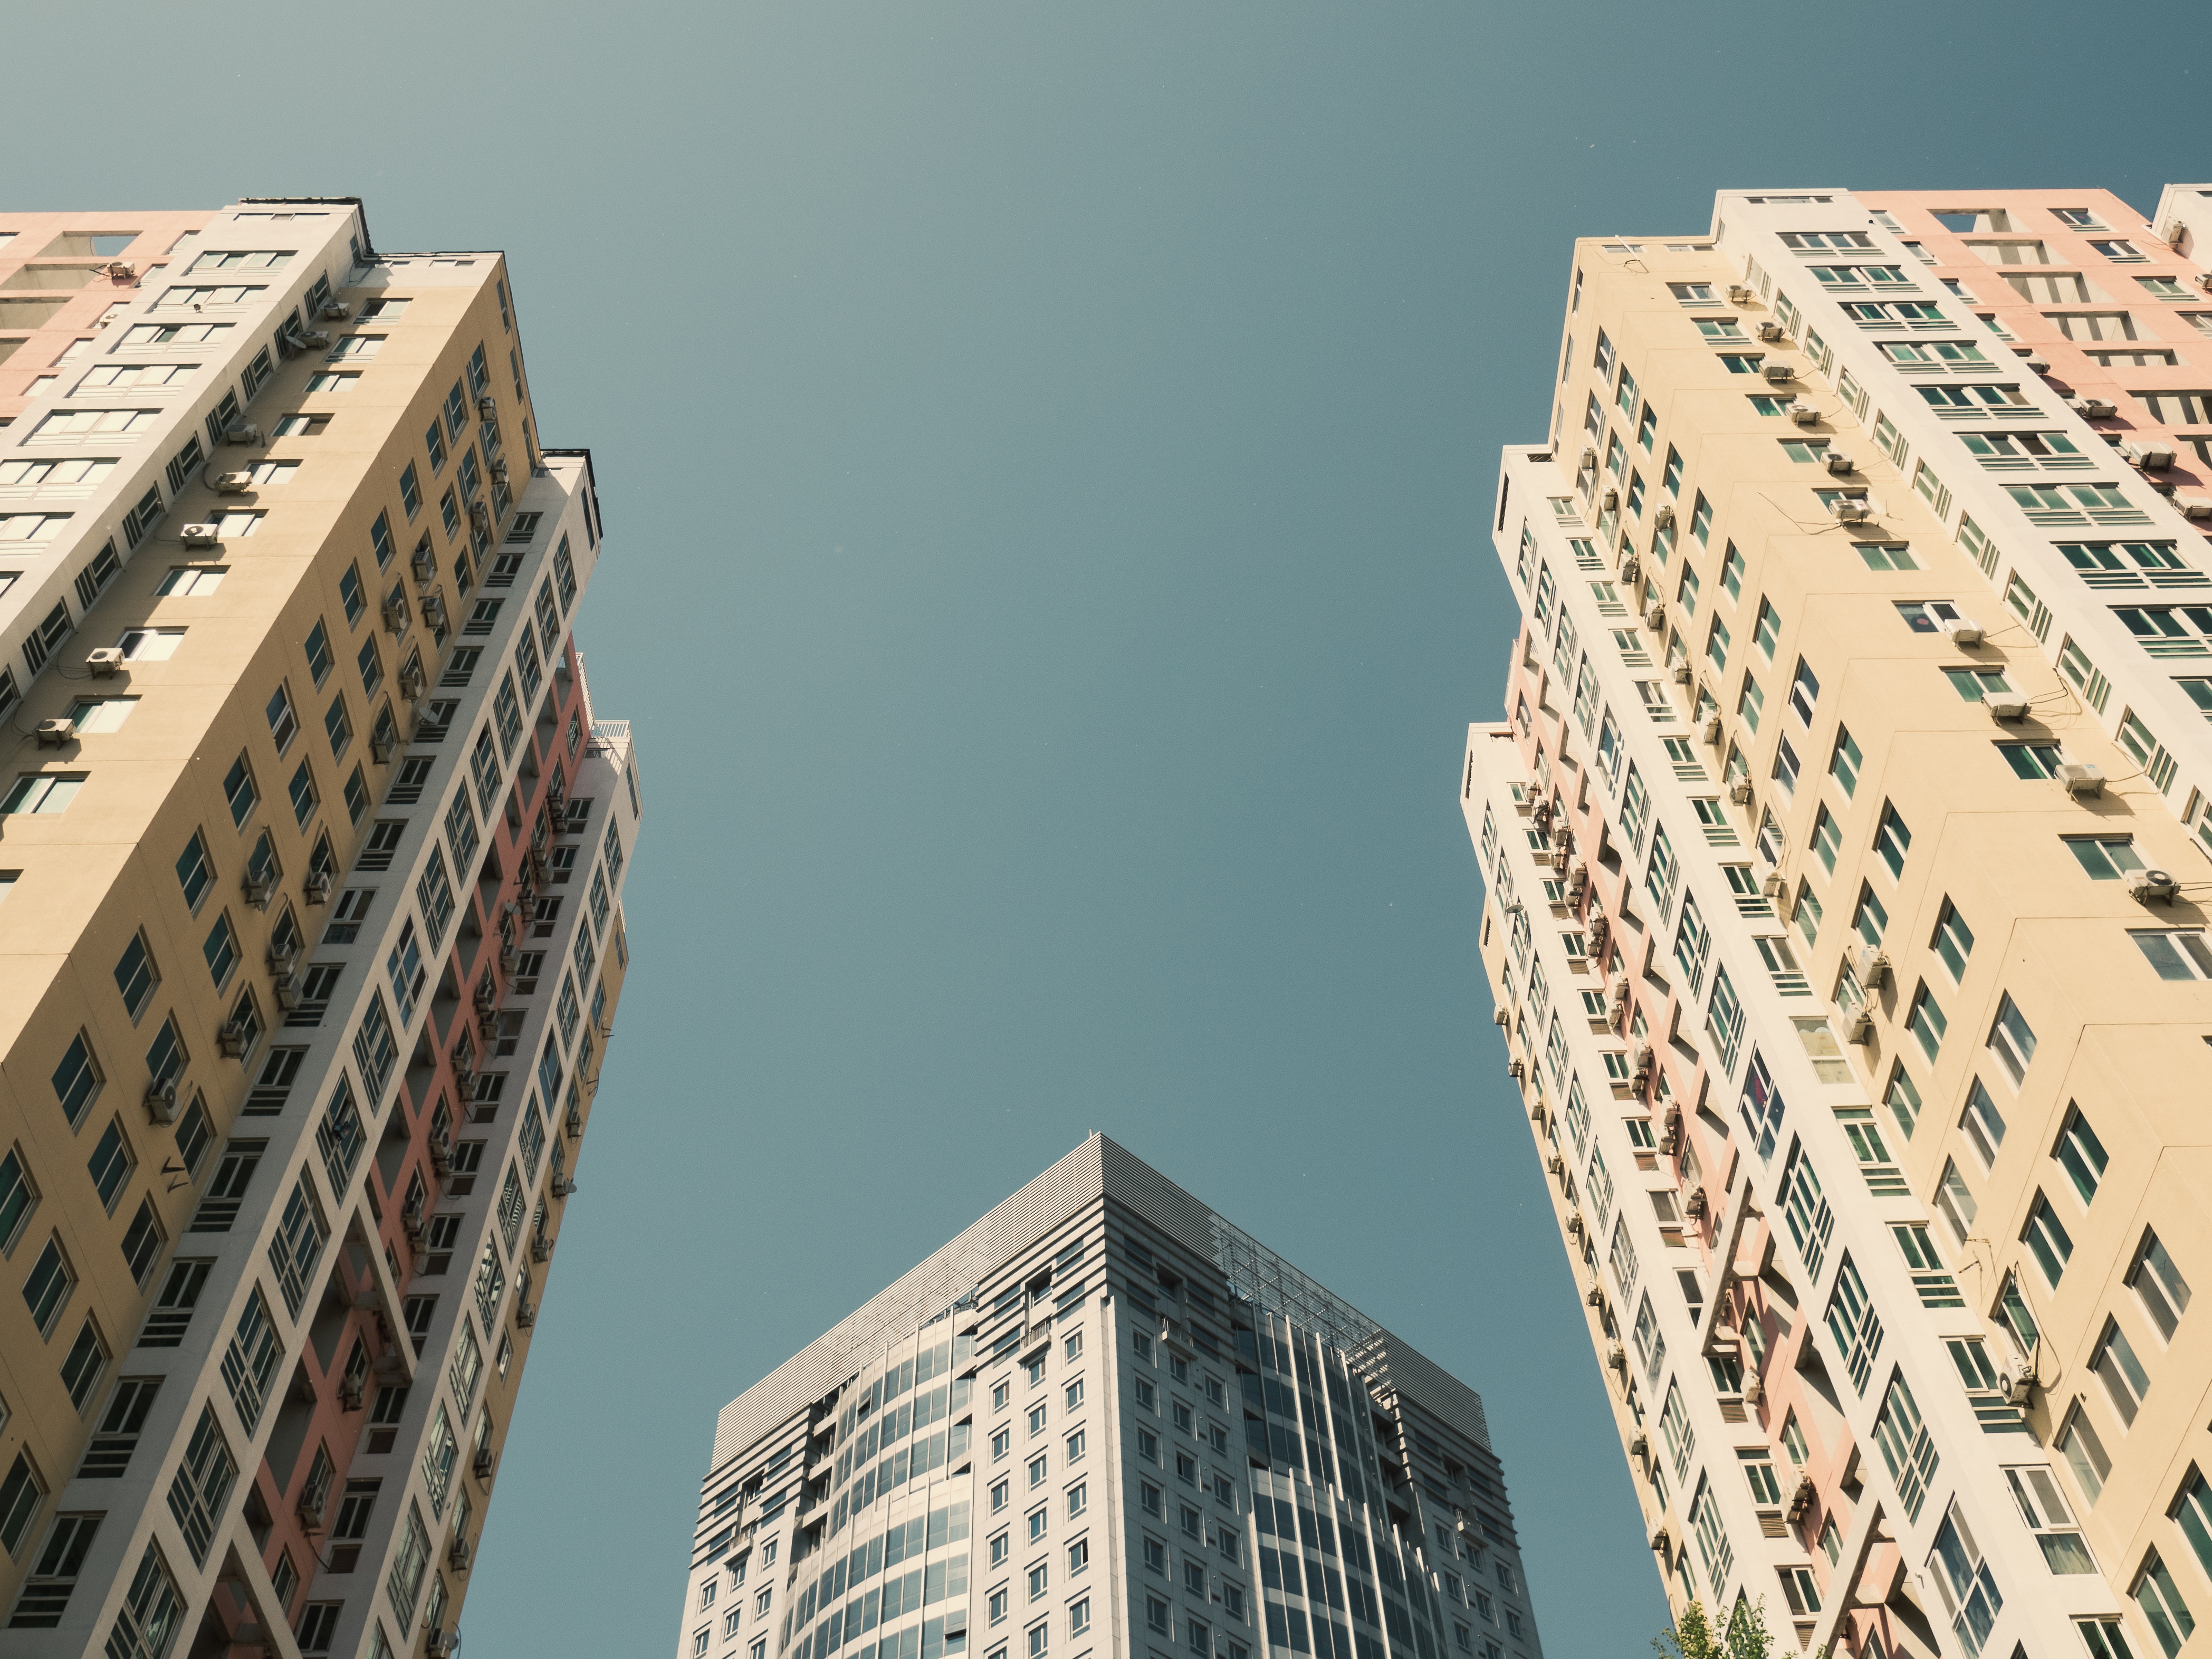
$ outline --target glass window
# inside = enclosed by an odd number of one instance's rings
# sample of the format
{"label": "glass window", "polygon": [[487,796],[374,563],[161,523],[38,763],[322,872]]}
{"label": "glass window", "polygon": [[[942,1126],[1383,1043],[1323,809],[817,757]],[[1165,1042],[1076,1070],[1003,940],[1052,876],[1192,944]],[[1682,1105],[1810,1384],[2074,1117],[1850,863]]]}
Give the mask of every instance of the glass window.
{"label": "glass window", "polygon": [[2130,838],[2124,837],[2062,837],[2063,842],[2092,880],[2119,880],[2124,873],[2144,868],[2142,860],[2133,852]]}
{"label": "glass window", "polygon": [[2019,1087],[2035,1050],[2037,1038],[2008,993],[2002,999],[1988,1038],[1988,1047],[1997,1057],[2015,1090]]}
{"label": "glass window", "polygon": [[[2190,1287],[2154,1231],[2146,1231],[2126,1281],[2134,1289],[2147,1314],[2163,1338],[2170,1341],[2191,1299]],[[2206,1562],[2208,1574],[2212,1574],[2212,1559]]]}
{"label": "glass window", "polygon": [[2021,1237],[2040,1267],[2048,1285],[2056,1290],[2074,1248],[2069,1236],[2055,1213],[2046,1197],[2039,1190],[2033,1203]]}

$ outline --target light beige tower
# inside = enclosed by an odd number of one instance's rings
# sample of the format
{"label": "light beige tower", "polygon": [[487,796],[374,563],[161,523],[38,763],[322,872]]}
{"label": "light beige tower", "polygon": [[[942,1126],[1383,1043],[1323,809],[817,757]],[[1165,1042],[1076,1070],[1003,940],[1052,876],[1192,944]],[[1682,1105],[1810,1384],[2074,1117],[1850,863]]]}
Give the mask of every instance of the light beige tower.
{"label": "light beige tower", "polygon": [[159,1659],[185,1652],[384,1656],[449,1650],[629,957],[620,902],[641,807],[628,726],[593,720],[572,623],[603,546],[589,454],[541,447],[501,256],[378,254],[357,201],[253,201],[198,213],[0,216],[0,1256],[15,1292],[0,1298],[0,1598],[11,1654]]}
{"label": "light beige tower", "polygon": [[1761,1601],[1802,1647],[1858,1656],[2179,1654],[2212,1603],[2212,1496],[2204,1482],[2212,1340],[2191,1290],[2212,1282],[2203,1100],[2212,1082],[2212,565],[2204,540],[2212,297],[2178,186],[2153,226],[2105,191],[1721,193],[1708,234],[1576,245],[1550,442],[1505,453],[1493,533],[1522,611],[1502,725],[1474,726],[1459,782],[1487,886],[1481,951],[1661,1569],[1677,1606]]}

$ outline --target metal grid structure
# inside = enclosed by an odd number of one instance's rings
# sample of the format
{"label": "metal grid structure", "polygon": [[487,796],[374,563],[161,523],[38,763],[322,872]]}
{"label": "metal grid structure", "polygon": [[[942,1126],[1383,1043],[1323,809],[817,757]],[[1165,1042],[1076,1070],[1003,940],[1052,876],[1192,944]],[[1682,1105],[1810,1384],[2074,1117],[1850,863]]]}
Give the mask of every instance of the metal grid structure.
{"label": "metal grid structure", "polygon": [[1281,1314],[1302,1326],[1326,1336],[1347,1355],[1358,1357],[1385,1334],[1382,1327],[1289,1263],[1255,1238],[1215,1213],[1209,1215],[1214,1258],[1224,1273],[1232,1292],[1268,1311]]}

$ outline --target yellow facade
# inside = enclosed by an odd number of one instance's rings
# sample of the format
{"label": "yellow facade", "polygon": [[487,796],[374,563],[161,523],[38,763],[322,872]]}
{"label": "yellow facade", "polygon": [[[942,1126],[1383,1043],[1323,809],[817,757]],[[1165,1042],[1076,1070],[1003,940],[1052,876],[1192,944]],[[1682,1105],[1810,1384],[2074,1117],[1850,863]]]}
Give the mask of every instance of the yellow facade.
{"label": "yellow facade", "polygon": [[[17,655],[0,847],[0,1144],[18,1201],[0,1243],[15,1279],[30,1284],[50,1247],[67,1263],[68,1289],[41,1325],[39,1297],[0,1301],[0,1476],[29,1471],[0,1503],[0,1595],[27,1650],[162,1652],[227,1632],[285,1652],[388,1652],[450,1639],[469,1555],[471,1445],[489,1449],[475,1484],[488,1490],[532,1323],[505,1291],[544,1273],[509,1226],[503,1254],[485,1224],[518,1132],[547,1238],[628,961],[618,910],[623,862],[636,820],[627,728],[595,732],[568,620],[599,545],[588,457],[540,449],[499,256],[376,256],[350,204],[240,204],[133,275],[123,312],[91,325],[64,378],[30,394],[0,454],[111,461],[97,487],[24,500],[67,509],[63,530],[21,549],[19,587],[78,576],[63,640]],[[600,999],[580,1046],[573,994],[562,1009],[560,1053],[523,1104],[570,945],[590,931],[581,1000]],[[414,1564],[416,1608],[371,1615],[371,1590],[410,1549],[411,1504],[438,1559]],[[148,434],[42,436],[80,407],[137,403]],[[121,1471],[89,1479],[124,1396],[151,1383]],[[357,1566],[330,1571],[345,1494],[365,1481],[383,1490],[351,1536]],[[526,1048],[504,1097],[482,1093],[505,1009]],[[173,298],[207,266],[262,286],[229,306]],[[489,1248],[503,1284],[468,1326],[471,1252]],[[520,949],[550,939],[555,966],[534,996],[513,983]],[[455,1415],[461,1472],[407,1472]],[[231,331],[191,345],[125,343],[171,321],[197,333],[216,315]],[[228,1478],[193,1474],[202,1412],[219,1429]],[[472,1194],[441,1166],[476,1133],[487,1139]],[[182,392],[117,390],[112,379],[157,362]],[[233,1373],[258,1301],[269,1330],[243,1386]],[[63,811],[30,811],[46,787],[29,775],[82,780]],[[234,1218],[212,1227],[210,1204],[244,1161]],[[197,1482],[210,1514],[198,1534],[178,1496]],[[61,1547],[74,1517],[97,1522],[76,1559]],[[143,655],[131,644],[147,630],[182,632]],[[208,1269],[176,1304],[187,1259]],[[83,705],[127,697],[124,720]],[[167,1309],[181,1339],[151,1340]],[[70,1366],[90,1330],[99,1358]],[[88,1051],[97,1085],[69,1070]],[[477,731],[492,759],[471,772]]]}
{"label": "yellow facade", "polygon": [[[2205,586],[2201,535],[1847,195],[1721,198],[1713,235],[1577,246],[1552,447],[1507,452],[1497,541],[1525,611],[1504,726],[1474,732],[1462,796],[1490,882],[1484,949],[1586,1297],[1670,1594],[1788,1608],[1801,1640],[1861,1652],[2157,1650],[2189,1607],[2212,1612],[2212,1538],[2197,1544],[2191,1486],[2211,1409],[2201,1310],[2165,1332],[2144,1285],[2149,1239],[2189,1285],[2212,1283],[2203,1201],[2211,1174],[2193,1104],[2212,1079],[2212,987],[2195,969],[2212,875],[2196,838],[2204,734],[2178,721],[2187,664],[2154,659],[2112,625],[2115,604],[2185,604]],[[2128,593],[2068,582],[2057,549],[2094,544],[2174,551]],[[1961,431],[2065,434],[2079,462],[1990,473]],[[2006,484],[2106,486],[2068,525],[2029,517]],[[1863,323],[1814,265],[1881,271],[1858,295],[1927,306]],[[1994,417],[1948,425],[1928,384],[2013,389]],[[1933,339],[1966,348],[1929,367],[1887,343]],[[2125,866],[2172,872],[2179,890],[2133,892]],[[2094,871],[2069,838],[2127,839]],[[2015,1274],[2033,1331],[1999,1306]],[[2057,1482],[2057,1516],[2014,1501]],[[2072,787],[2051,772],[2063,763],[2098,769]]]}

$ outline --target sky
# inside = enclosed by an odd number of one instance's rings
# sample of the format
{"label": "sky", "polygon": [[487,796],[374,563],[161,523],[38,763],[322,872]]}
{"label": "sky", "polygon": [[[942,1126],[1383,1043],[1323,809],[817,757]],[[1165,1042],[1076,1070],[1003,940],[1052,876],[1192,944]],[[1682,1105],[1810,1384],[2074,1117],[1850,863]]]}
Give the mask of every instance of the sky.
{"label": "sky", "polygon": [[2204,100],[2212,11],[2172,10],[2142,52],[2082,52],[2078,6],[1785,8],[1292,3],[393,4],[367,13],[213,15],[145,3],[26,9],[9,24],[12,84],[97,77],[97,104],[48,96],[9,123],[0,205],[23,210],[216,206],[245,195],[361,195],[380,250],[505,249],[544,441],[592,449],[609,540],[578,629],[598,715],[635,721],[647,818],[628,886],[630,974],[461,1624],[470,1658],[675,1652],[697,1494],[718,1407],[1095,1129],[1108,1133],[1479,1389],[1507,1474],[1544,1648],[1552,1659],[1643,1652],[1667,1611],[1478,963],[1478,875],[1456,800],[1466,724],[1498,716],[1516,616],[1487,533],[1498,449],[1542,437],[1574,236],[1703,233],[1717,187],[2106,186],[2148,212],[2164,181],[2212,173],[2162,137]]}

